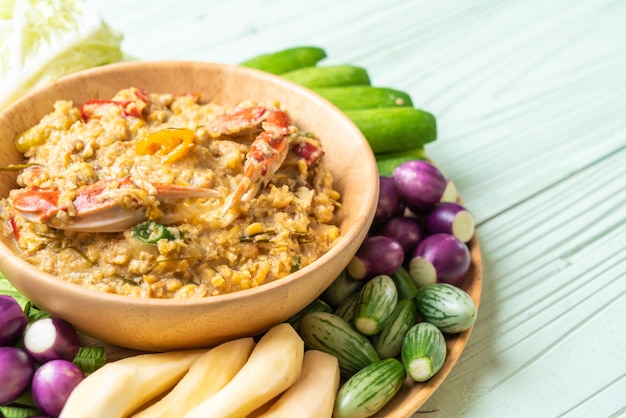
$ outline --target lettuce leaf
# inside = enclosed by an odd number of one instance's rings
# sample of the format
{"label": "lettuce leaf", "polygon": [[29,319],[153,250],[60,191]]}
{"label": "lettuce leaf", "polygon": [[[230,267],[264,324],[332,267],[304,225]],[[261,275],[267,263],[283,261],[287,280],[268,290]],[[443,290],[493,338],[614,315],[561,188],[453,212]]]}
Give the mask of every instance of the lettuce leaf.
{"label": "lettuce leaf", "polygon": [[89,9],[82,0],[2,0],[0,4],[0,110],[30,91],[60,77],[82,70],[123,60],[124,56],[121,47],[122,35],[106,24],[97,13]]}

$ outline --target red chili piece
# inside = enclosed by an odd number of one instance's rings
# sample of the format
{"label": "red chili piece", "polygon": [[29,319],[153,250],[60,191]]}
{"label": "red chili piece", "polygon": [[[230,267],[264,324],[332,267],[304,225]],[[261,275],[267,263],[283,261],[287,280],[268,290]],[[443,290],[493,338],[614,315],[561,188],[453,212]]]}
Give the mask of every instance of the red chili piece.
{"label": "red chili piece", "polygon": [[307,142],[301,142],[294,145],[292,149],[296,156],[305,160],[308,166],[312,165],[324,155],[324,151],[319,147]]}

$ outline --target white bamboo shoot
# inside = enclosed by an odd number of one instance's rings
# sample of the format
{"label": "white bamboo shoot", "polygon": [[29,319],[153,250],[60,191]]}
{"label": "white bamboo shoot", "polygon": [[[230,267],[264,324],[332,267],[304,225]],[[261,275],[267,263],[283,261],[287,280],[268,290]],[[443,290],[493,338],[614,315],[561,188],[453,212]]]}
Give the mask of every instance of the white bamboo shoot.
{"label": "white bamboo shoot", "polygon": [[304,355],[303,365],[300,379],[284,392],[272,406],[258,418],[331,418],[335,400],[340,385],[340,371],[337,358],[324,352],[316,350],[307,350]]}
{"label": "white bamboo shoot", "polygon": [[121,418],[127,416],[150,400],[172,388],[183,376],[187,372],[194,360],[208,350],[204,349],[158,353],[142,354],[122,359],[105,365],[88,376],[77,385],[70,395],[61,413],[59,418]]}
{"label": "white bamboo shoot", "polygon": [[184,418],[235,418],[244,417],[283,392],[298,380],[301,373],[304,351],[304,342],[292,326],[286,323],[282,323],[273,327],[262,337],[253,350],[247,362],[232,380],[218,392],[201,403],[184,416]]}
{"label": "white bamboo shoot", "polygon": [[183,415],[225,386],[246,363],[255,344],[253,338],[242,338],[218,345],[195,360],[186,374],[167,395],[155,403],[133,416],[133,418],[169,418]]}

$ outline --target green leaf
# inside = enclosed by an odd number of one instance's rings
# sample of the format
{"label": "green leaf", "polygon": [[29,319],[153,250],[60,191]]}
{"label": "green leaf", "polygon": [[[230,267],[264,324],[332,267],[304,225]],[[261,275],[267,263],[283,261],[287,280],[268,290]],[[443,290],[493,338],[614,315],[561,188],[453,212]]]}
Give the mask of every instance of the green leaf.
{"label": "green leaf", "polygon": [[80,367],[86,375],[90,374],[101,367],[106,363],[106,355],[105,351],[103,347],[80,347],[76,357],[73,361],[73,363]]}

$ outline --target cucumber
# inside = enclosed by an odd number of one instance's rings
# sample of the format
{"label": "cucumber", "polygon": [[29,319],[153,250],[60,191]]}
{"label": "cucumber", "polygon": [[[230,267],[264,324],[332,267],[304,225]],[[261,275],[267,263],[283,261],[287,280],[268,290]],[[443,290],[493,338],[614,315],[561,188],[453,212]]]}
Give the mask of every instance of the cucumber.
{"label": "cucumber", "polygon": [[467,292],[460,288],[446,283],[435,283],[420,288],[416,296],[416,305],[424,320],[431,323],[439,328],[442,332],[449,333],[460,333],[472,327],[475,322],[477,314],[477,308],[474,302]]}
{"label": "cucumber", "polygon": [[366,138],[374,154],[388,153],[422,148],[427,143],[434,141],[437,136],[437,130],[435,117],[431,113],[411,107],[398,107],[396,108],[386,108],[355,110],[350,110],[344,112],[355,124]]}
{"label": "cucumber", "polygon": [[410,150],[387,153],[380,153],[375,155],[376,162],[380,176],[391,176],[396,167],[405,162],[413,160],[429,160],[423,148],[410,149]]}
{"label": "cucumber", "polygon": [[342,385],[337,394],[333,410],[333,418],[363,418],[372,416],[383,408],[396,394],[400,389],[406,377],[406,372],[401,362],[393,357],[379,361],[367,366],[355,374]]}
{"label": "cucumber", "polygon": [[371,85],[369,76],[366,70],[360,67],[349,65],[337,65],[335,66],[324,66],[303,68],[281,74],[282,77],[309,88],[322,87],[330,87],[354,85]]}
{"label": "cucumber", "polygon": [[409,299],[401,299],[398,303],[386,325],[382,329],[375,337],[373,343],[374,347],[382,359],[394,357],[400,354],[406,332],[415,325],[417,316],[417,309],[415,303]]}
{"label": "cucumber", "polygon": [[410,328],[406,334],[401,349],[401,359],[407,373],[415,382],[423,382],[429,379],[437,373],[442,367],[446,357],[447,351],[445,338],[441,330],[434,325],[428,322],[421,322]]}
{"label": "cucumber", "polygon": [[352,293],[356,293],[360,290],[364,283],[363,281],[356,280],[349,276],[345,268],[323,293],[320,297],[330,305],[336,308]]}
{"label": "cucumber", "polygon": [[299,46],[267,54],[257,56],[240,63],[241,66],[252,68],[275,74],[281,74],[302,68],[315,66],[321,60],[327,56],[325,51],[321,48],[310,46]]}
{"label": "cucumber", "polygon": [[354,314],[359,296],[358,292],[350,295],[344,300],[342,304],[340,304],[334,312],[335,315],[339,316],[347,322],[352,323],[354,318]]}
{"label": "cucumber", "polygon": [[418,292],[418,288],[406,269],[404,267],[400,267],[396,272],[391,275],[391,277],[395,284],[398,292],[399,299],[413,299]]}
{"label": "cucumber", "polygon": [[356,329],[363,335],[370,336],[376,334],[382,329],[386,322],[391,316],[398,302],[398,295],[396,287],[392,279],[387,275],[378,275],[367,281],[359,293],[354,313],[353,323]]}
{"label": "cucumber", "polygon": [[332,313],[332,308],[326,302],[318,298],[317,298],[299,312],[286,321],[291,324],[293,328],[297,331],[299,330],[301,320],[304,315],[310,312],[327,312]]}
{"label": "cucumber", "polygon": [[380,360],[380,357],[369,340],[358,332],[352,325],[336,315],[324,312],[314,312],[306,314],[302,319],[300,326],[300,334],[309,349],[316,349],[333,355],[338,359],[341,375],[347,378],[368,365]]}
{"label": "cucumber", "polygon": [[327,99],[341,110],[351,110],[366,109],[386,107],[393,107],[412,106],[412,101],[410,97],[407,93],[397,90],[391,88],[358,85],[354,86],[348,86],[313,88],[313,91]]}

